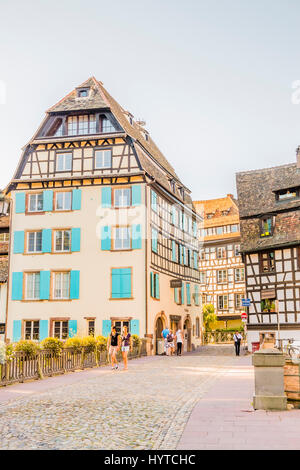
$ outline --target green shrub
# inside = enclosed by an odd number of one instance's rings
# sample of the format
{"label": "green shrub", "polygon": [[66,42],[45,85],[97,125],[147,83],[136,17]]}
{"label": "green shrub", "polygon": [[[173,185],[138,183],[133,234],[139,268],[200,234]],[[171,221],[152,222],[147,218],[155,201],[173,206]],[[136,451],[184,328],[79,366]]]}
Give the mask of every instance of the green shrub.
{"label": "green shrub", "polygon": [[57,338],[49,337],[47,338],[45,338],[41,343],[42,350],[43,349],[48,350],[52,352],[56,355],[59,355],[63,346],[63,342]]}
{"label": "green shrub", "polygon": [[139,336],[134,334],[132,336],[132,345],[134,348],[138,348],[141,342],[141,340]]}
{"label": "green shrub", "polygon": [[11,360],[14,354],[14,349],[13,344],[10,344],[6,345],[6,358],[8,361]]}
{"label": "green shrub", "polygon": [[84,346],[87,353],[93,352],[96,350],[97,346],[97,341],[92,335],[85,337],[82,338],[82,346]]}
{"label": "green shrub", "polygon": [[13,349],[17,352],[24,352],[28,357],[32,357],[36,355],[40,349],[40,348],[39,344],[31,340],[21,340],[15,344]]}
{"label": "green shrub", "polygon": [[67,339],[64,344],[64,348],[71,348],[75,351],[73,352],[78,352],[82,351],[82,339],[78,337],[73,337]]}
{"label": "green shrub", "polygon": [[97,337],[96,338],[98,351],[105,351],[107,346],[107,338],[103,336],[99,336]]}

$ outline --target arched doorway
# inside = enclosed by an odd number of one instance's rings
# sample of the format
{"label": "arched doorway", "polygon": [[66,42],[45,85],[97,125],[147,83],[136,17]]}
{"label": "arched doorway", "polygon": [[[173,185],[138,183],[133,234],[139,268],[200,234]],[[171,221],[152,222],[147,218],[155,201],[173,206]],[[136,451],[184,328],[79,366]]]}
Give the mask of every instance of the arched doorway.
{"label": "arched doorway", "polygon": [[183,345],[184,351],[191,351],[191,339],[192,333],[191,322],[189,317],[186,317],[186,318],[183,325],[184,335],[184,343]]}
{"label": "arched doorway", "polygon": [[155,326],[155,354],[162,354],[164,350],[162,344],[163,346],[163,341],[161,335],[162,332],[165,327],[166,323],[163,312],[156,317]]}

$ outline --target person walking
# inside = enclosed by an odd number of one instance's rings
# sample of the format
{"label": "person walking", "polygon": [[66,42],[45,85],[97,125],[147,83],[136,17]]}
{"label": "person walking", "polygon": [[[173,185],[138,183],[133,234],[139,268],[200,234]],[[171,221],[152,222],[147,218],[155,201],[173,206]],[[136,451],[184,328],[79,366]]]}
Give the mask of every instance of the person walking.
{"label": "person walking", "polygon": [[167,342],[167,337],[170,331],[168,327],[165,327],[162,332],[161,335],[161,336],[164,340],[164,354],[167,355],[168,355],[168,349],[167,345],[168,341]]}
{"label": "person walking", "polygon": [[111,328],[111,332],[108,338],[107,347],[108,354],[109,354],[111,358],[111,362],[112,370],[117,369],[118,369],[117,352],[118,352],[120,348],[121,338],[119,334],[117,332],[115,327],[114,326]]}
{"label": "person walking", "polygon": [[242,335],[238,332],[236,331],[233,337],[235,348],[236,357],[240,355],[240,346],[242,338]]}
{"label": "person walking", "polygon": [[128,354],[129,350],[132,351],[132,337],[128,330],[127,326],[124,326],[123,328],[122,343],[122,348],[121,346],[123,360],[124,366],[124,370],[128,370]]}
{"label": "person walking", "polygon": [[175,334],[176,339],[177,351],[177,356],[180,355],[181,357],[182,353],[182,349],[183,337],[183,332],[179,326]]}
{"label": "person walking", "polygon": [[172,356],[174,352],[174,336],[172,330],[170,330],[168,335],[167,338],[167,345],[168,355],[170,355]]}

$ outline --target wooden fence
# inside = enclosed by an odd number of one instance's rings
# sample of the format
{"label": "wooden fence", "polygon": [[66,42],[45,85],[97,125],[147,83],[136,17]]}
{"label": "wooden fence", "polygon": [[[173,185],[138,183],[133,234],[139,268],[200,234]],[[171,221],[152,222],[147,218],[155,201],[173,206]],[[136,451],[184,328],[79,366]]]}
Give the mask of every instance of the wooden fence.
{"label": "wooden fence", "polygon": [[[51,376],[73,371],[83,369],[101,366],[108,364],[108,355],[106,351],[91,351],[87,348],[82,348],[78,351],[71,348],[64,348],[58,355],[48,350],[42,350],[33,356],[28,356],[22,352],[15,352],[11,358],[4,364],[0,365],[0,386],[7,385],[16,382],[21,382],[32,379],[41,379],[45,376]],[[142,339],[139,347],[135,347],[128,354],[129,360],[147,355],[146,348],[146,342]],[[119,350],[118,356],[118,360],[122,361],[122,355]]]}

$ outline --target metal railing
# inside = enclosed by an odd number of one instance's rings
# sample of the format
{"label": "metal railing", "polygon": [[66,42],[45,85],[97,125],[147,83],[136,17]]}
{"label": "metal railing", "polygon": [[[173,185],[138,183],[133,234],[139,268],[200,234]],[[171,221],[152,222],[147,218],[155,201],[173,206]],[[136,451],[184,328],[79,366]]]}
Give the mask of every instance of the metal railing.
{"label": "metal railing", "polygon": [[[222,331],[213,331],[209,332],[204,332],[203,337],[204,344],[217,343],[232,343],[234,342],[233,337],[235,333],[235,332],[228,331],[230,332]],[[242,342],[244,339],[244,337],[242,333],[240,333],[242,336]]]}
{"label": "metal railing", "polygon": [[[51,376],[77,370],[107,365],[108,363],[108,356],[107,351],[92,351],[88,348],[83,347],[81,350],[75,350],[71,348],[63,348],[60,353],[56,354],[48,350],[42,350],[33,356],[29,356],[22,352],[15,352],[4,364],[0,364],[0,386],[7,385],[16,382],[21,382],[32,379],[41,379],[46,376]],[[140,345],[128,353],[128,358],[133,359],[147,355],[146,348],[146,342],[142,339]],[[123,359],[120,351],[117,356],[119,361]]]}

